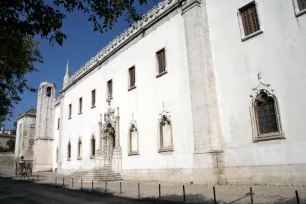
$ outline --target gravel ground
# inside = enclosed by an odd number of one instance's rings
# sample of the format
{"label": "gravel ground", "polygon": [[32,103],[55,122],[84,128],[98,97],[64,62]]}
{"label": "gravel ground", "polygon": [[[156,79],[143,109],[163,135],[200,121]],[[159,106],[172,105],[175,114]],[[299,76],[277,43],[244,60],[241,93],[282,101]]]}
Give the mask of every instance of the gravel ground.
{"label": "gravel ground", "polygon": [[[159,195],[159,183],[154,182],[134,181],[121,181],[122,192],[120,195],[120,182],[107,182],[107,190],[105,190],[105,182],[93,183],[94,190],[100,192],[107,192],[113,195],[121,197],[138,198],[150,198],[158,199]],[[162,200],[183,201],[183,184],[185,187],[185,201],[192,203],[213,203],[213,187],[207,185],[191,184],[161,183],[161,196]],[[297,203],[295,195],[295,191],[298,191],[301,204],[306,204],[306,187],[288,186],[252,186],[253,196],[253,203],[260,204],[258,203],[269,204],[273,203],[282,204]],[[240,203],[246,204],[251,203],[250,188],[249,186],[219,185],[215,186],[216,197],[219,203],[237,204]],[[63,177],[58,177],[55,179],[56,175],[50,174],[40,175],[39,181],[34,181],[37,183],[46,183],[54,185],[55,184],[61,186],[63,185]],[[71,189],[81,189],[81,182],[75,179],[73,181],[73,188],[72,186],[72,178],[64,178],[64,186]],[[88,190],[92,190],[92,183],[83,183],[82,188]],[[139,184],[139,194],[138,191],[138,182]]]}

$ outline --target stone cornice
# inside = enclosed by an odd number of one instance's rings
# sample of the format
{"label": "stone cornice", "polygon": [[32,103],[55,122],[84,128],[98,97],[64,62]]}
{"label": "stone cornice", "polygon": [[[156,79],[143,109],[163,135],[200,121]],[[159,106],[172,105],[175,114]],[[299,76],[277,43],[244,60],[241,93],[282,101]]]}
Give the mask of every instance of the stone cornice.
{"label": "stone cornice", "polygon": [[142,16],[142,19],[134,23],[127,29],[113,40],[94,57],[90,59],[87,63],[72,75],[69,79],[68,83],[63,88],[60,92],[63,92],[69,89],[70,87],[97,67],[116,52],[137,36],[154,23],[162,18],[178,6],[180,5],[181,0],[164,0],[157,5],[153,7],[150,11]]}

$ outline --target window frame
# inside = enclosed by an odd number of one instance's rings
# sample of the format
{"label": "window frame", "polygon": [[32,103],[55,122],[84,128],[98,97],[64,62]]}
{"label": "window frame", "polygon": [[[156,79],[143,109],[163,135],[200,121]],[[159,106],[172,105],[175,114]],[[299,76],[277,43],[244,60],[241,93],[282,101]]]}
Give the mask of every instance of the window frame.
{"label": "window frame", "polygon": [[[167,56],[167,51],[165,47],[164,47],[160,49],[155,53],[156,69],[156,78],[163,76],[163,75],[168,73],[168,65],[167,67],[168,63]],[[163,52],[164,54],[164,69],[161,73],[160,71],[160,67],[159,58],[158,54]]]}
{"label": "window frame", "polygon": [[293,3],[295,12],[295,16],[298,17],[303,15],[306,14],[306,8],[302,9],[300,9],[299,2],[301,0],[293,0]]}
{"label": "window frame", "polygon": [[57,123],[57,130],[61,129],[60,128],[60,118],[58,118]]}
{"label": "window frame", "polygon": [[82,141],[80,138],[78,141],[78,146],[77,144],[78,150],[77,148],[78,152],[76,153],[78,153],[77,158],[77,160],[82,160]]}
{"label": "window frame", "polygon": [[[94,136],[91,137],[90,146],[90,159],[94,159],[96,154],[96,140]],[[94,143],[94,147],[93,145]]]}
{"label": "window frame", "polygon": [[71,141],[68,141],[67,150],[67,161],[71,161]]}
{"label": "window frame", "polygon": [[[128,91],[132,90],[136,88],[136,69],[135,65],[131,67],[128,69]],[[134,72],[134,83],[132,87],[131,82],[131,80],[132,82],[131,77],[131,70],[134,70],[133,74]]]}
{"label": "window frame", "polygon": [[[130,124],[128,134],[128,143],[129,141],[128,148],[128,156],[139,155],[139,134],[137,126],[136,121],[132,120],[132,122]],[[133,137],[132,133],[134,130],[137,134],[137,150],[135,151],[133,151],[132,144],[132,135]]]}
{"label": "window frame", "polygon": [[[285,139],[284,134],[282,130],[281,118],[279,108],[278,101],[274,94],[270,93],[268,90],[262,89],[260,90],[259,90],[254,98],[253,97],[252,103],[250,108],[251,110],[252,125],[253,133],[253,141],[254,143],[262,141],[272,140],[279,139]],[[263,93],[267,94],[268,97],[273,99],[274,101],[274,105],[276,120],[278,128],[278,132],[260,133],[260,127],[257,113],[256,106],[256,101],[259,95],[261,94]]]}
{"label": "window frame", "polygon": [[96,89],[93,89],[91,92],[91,108],[95,108],[96,106]]}
{"label": "window frame", "polygon": [[[172,124],[172,120],[170,118],[169,112],[164,110],[163,111],[160,115],[159,119],[158,120],[157,128],[158,138],[158,153],[166,152],[170,152],[174,151],[173,142],[173,135]],[[171,145],[169,146],[164,146],[164,134],[162,130],[162,126],[161,126],[164,121],[165,119],[166,121],[170,127],[170,133]]]}
{"label": "window frame", "polygon": [[[261,34],[264,32],[264,28],[261,17],[260,12],[260,10],[258,4],[256,0],[253,0],[249,2],[242,6],[238,9],[237,14],[239,24],[241,39],[242,42],[252,38]],[[241,10],[242,10],[250,6],[252,4],[254,4],[257,15],[257,18],[259,26],[259,30],[258,30],[247,35],[246,35],[244,26],[244,22],[241,15]]]}

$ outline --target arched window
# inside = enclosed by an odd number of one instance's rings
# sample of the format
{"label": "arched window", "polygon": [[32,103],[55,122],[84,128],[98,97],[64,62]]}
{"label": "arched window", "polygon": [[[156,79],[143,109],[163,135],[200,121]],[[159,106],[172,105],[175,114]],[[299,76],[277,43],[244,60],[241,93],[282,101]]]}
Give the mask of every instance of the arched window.
{"label": "arched window", "polygon": [[92,136],[91,141],[91,158],[94,158],[95,154],[96,145],[95,142],[96,144],[94,136]]}
{"label": "arched window", "polygon": [[253,102],[253,115],[255,126],[255,141],[283,138],[280,121],[280,115],[278,109],[278,105],[276,97],[265,90],[260,90],[262,91],[259,91],[256,97]]}
{"label": "arched window", "polygon": [[136,122],[134,121],[133,120],[130,124],[129,131],[129,155],[138,155],[139,153],[139,147],[138,143],[139,145],[138,136],[138,130],[136,126]]}
{"label": "arched window", "polygon": [[70,161],[71,159],[71,144],[69,140],[68,145],[67,159]]}
{"label": "arched window", "polygon": [[49,97],[51,96],[51,91],[52,91],[51,87],[47,87],[46,92],[46,96]]}
{"label": "arched window", "polygon": [[82,143],[81,139],[79,139],[78,144],[78,158],[76,159],[81,160],[82,158]]}

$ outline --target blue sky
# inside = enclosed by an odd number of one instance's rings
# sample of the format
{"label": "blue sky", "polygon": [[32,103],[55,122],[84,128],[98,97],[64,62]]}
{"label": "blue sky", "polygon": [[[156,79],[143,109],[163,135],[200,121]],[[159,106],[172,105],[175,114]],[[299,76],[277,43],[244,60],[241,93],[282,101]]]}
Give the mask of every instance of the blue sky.
{"label": "blue sky", "polygon": [[[66,66],[67,59],[70,59],[70,75],[71,75],[80,68],[93,57],[113,39],[126,29],[128,28],[128,23],[124,21],[123,17],[120,18],[111,31],[102,34],[98,32],[93,32],[93,24],[87,21],[87,16],[80,12],[75,12],[71,14],[67,14],[67,17],[64,22],[62,30],[67,35],[67,39],[64,42],[63,46],[55,45],[52,48],[48,40],[43,39],[39,39],[41,43],[39,48],[44,59],[44,62],[35,66],[39,71],[27,75],[26,77],[30,86],[37,88],[39,87],[40,82],[45,81],[54,82],[57,87],[57,91],[61,89]],[[22,101],[14,107],[14,115],[11,120],[4,123],[6,129],[12,129],[18,115],[28,110],[32,106],[36,108],[37,100],[37,94],[35,93],[25,92],[22,96]],[[147,5],[135,6],[140,13],[145,13],[160,1],[159,0],[153,1],[148,0]]]}

